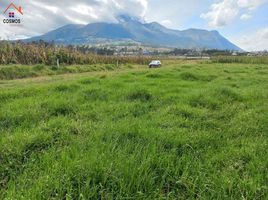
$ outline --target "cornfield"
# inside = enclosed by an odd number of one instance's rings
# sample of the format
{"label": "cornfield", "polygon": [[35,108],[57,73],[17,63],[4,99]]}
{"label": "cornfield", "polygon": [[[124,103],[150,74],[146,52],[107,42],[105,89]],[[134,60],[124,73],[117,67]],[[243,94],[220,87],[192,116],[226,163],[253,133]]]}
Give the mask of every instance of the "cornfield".
{"label": "cornfield", "polygon": [[212,62],[217,63],[237,63],[254,64],[268,64],[268,56],[219,56],[215,57],[212,57]]}
{"label": "cornfield", "polygon": [[98,55],[90,53],[85,53],[78,51],[76,47],[72,46],[62,47],[64,46],[57,46],[43,42],[33,43],[29,44],[21,43],[0,42],[0,64],[21,64],[28,65],[35,64],[56,65],[58,58],[61,64],[71,65],[76,64],[116,64],[118,63],[123,64],[127,63],[138,64],[146,64],[150,61],[150,57],[138,56],[133,56],[129,57],[123,56],[112,56]]}

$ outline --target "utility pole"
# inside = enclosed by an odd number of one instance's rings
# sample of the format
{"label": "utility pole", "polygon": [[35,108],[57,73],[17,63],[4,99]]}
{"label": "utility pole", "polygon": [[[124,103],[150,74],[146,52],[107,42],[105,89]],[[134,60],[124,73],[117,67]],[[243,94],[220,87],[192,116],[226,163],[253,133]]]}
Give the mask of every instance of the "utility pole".
{"label": "utility pole", "polygon": [[57,68],[61,67],[60,66],[59,59],[57,57]]}

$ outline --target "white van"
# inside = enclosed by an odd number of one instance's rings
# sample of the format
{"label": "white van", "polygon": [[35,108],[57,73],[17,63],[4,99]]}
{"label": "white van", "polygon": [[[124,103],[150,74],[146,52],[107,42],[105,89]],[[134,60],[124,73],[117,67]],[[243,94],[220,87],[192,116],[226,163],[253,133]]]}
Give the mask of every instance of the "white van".
{"label": "white van", "polygon": [[154,60],[150,62],[149,67],[150,68],[161,67],[161,61],[157,60]]}

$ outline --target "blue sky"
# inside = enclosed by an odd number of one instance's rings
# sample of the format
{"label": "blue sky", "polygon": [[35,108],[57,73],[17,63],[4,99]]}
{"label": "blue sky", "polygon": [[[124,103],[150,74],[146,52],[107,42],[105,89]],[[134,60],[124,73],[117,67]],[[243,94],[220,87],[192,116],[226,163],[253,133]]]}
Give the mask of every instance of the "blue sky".
{"label": "blue sky", "polygon": [[[2,19],[6,17],[0,10],[0,37],[3,39],[11,39],[24,38],[39,35],[70,23],[79,23],[84,24],[101,21],[116,22],[115,16],[121,13],[137,16],[148,22],[156,21],[170,28],[181,30],[191,28],[198,28],[212,30],[218,30],[222,35],[242,48],[246,50],[259,50],[268,49],[268,0],[173,0],[75,0],[77,1],[69,0],[14,0],[13,3],[22,7],[24,13],[21,26],[11,26],[2,23]],[[4,10],[7,5],[12,2],[9,0],[0,0],[0,9]]]}
{"label": "blue sky", "polygon": [[[165,1],[159,0],[148,0],[148,10],[145,17],[146,17],[148,21],[152,21],[156,20],[165,25],[171,28],[177,29],[198,28],[212,30],[218,30],[223,35],[236,44],[247,50],[257,50],[268,49],[268,0],[188,0],[171,0]],[[214,23],[210,22],[216,19],[219,15],[223,15],[223,22],[219,21]],[[205,17],[209,12],[212,17]],[[162,14],[154,14],[154,12],[160,13]],[[220,9],[216,9],[217,5]]]}

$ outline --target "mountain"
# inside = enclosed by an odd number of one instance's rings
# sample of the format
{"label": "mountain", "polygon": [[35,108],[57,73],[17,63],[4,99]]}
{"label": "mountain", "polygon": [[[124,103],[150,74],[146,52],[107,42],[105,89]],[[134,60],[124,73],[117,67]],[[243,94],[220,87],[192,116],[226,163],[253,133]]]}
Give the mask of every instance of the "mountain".
{"label": "mountain", "polygon": [[198,29],[190,29],[181,31],[169,29],[156,22],[149,23],[143,22],[136,18],[125,15],[118,16],[118,23],[109,23],[103,22],[97,23],[93,23],[86,25],[76,25],[72,24],[64,26],[60,28],[47,33],[41,36],[31,38],[24,40],[27,42],[42,40],[49,42],[53,41],[60,44],[95,44],[119,42],[119,41],[128,42],[141,43],[145,45],[190,49],[191,48],[204,48],[209,49],[232,50],[241,50],[239,47],[233,44],[216,31],[210,31]]}

